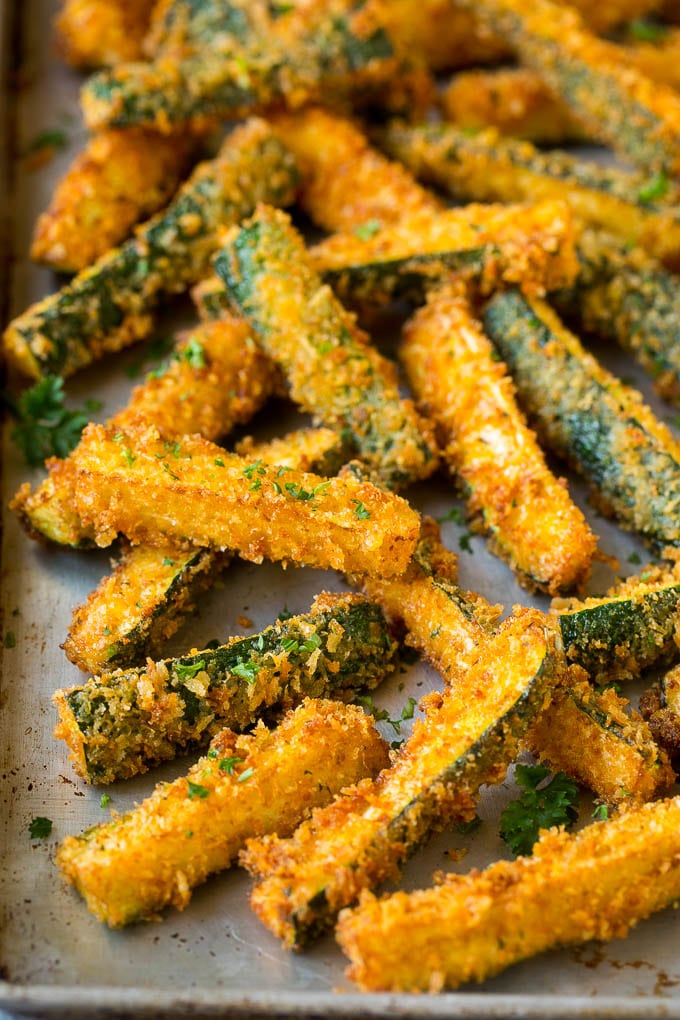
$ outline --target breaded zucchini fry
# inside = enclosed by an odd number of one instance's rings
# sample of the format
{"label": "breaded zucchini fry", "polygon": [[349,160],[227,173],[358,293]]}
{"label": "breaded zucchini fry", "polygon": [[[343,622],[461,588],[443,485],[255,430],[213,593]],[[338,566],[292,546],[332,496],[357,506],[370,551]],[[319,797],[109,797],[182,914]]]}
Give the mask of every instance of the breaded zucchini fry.
{"label": "breaded zucchini fry", "polygon": [[680,665],[677,665],[664,675],[659,683],[647,689],[640,697],[640,710],[643,718],[647,721],[654,739],[668,754],[671,758],[677,760],[680,755]]}
{"label": "breaded zucchini fry", "polygon": [[76,772],[89,782],[108,783],[137,774],[192,747],[203,745],[224,725],[239,732],[249,727],[269,709],[280,711],[309,697],[352,697],[363,687],[375,687],[394,669],[397,644],[391,637],[381,609],[360,596],[322,594],[316,599],[309,613],[278,622],[255,636],[233,639],[222,646],[155,663],[148,659],[146,666],[95,676],[83,685],[57,691],[54,696],[60,719],[54,734],[67,742]]}
{"label": "breaded zucchini fry", "polygon": [[[274,391],[277,375],[276,369],[256,345],[246,323],[231,316],[202,325],[182,336],[172,358],[164,370],[151,376],[133,391],[127,405],[109,420],[111,427],[122,427],[141,418],[153,422],[165,439],[197,433],[209,439],[216,439],[229,433],[235,425],[246,423]],[[94,540],[92,530],[83,526],[74,504],[74,489],[79,451],[77,446],[66,459],[53,458],[48,464],[49,476],[32,492],[29,483],[23,484],[10,505],[31,537],[76,547],[92,545]]]}
{"label": "breaded zucchini fry", "polygon": [[288,840],[276,835],[249,841],[241,862],[257,877],[250,903],[261,920],[290,947],[301,945],[332,923],[339,909],[355,902],[361,892],[397,875],[401,864],[434,830],[473,816],[480,784],[501,781],[527,727],[548,698],[556,676],[551,634],[537,611],[521,610],[520,615],[505,622],[463,681],[440,696],[433,694],[425,720],[416,722],[411,738],[401,747],[390,768],[383,770],[376,780],[363,782],[346,791],[327,808],[316,811]]}
{"label": "breaded zucchini fry", "polygon": [[401,61],[396,55],[392,43],[376,19],[372,3],[358,4],[351,0],[312,0],[275,21],[264,40],[255,39],[249,46],[234,48],[231,43],[205,50],[178,63],[162,57],[150,64],[124,64],[91,77],[82,90],[82,105],[87,127],[146,125],[166,132],[179,123],[217,117],[234,119],[284,103],[295,107],[355,88],[358,92],[369,83],[384,83],[402,72]]}
{"label": "breaded zucchini fry", "polygon": [[[147,656],[161,657],[167,646],[167,640],[178,629],[187,613],[192,610],[195,595],[211,586],[234,556],[229,552],[220,553],[207,549],[187,551],[171,544],[166,547],[128,547],[112,573],[105,577],[83,605],[76,607],[63,649],[70,660],[85,672],[98,673],[121,667],[139,665]],[[261,458],[265,462],[328,475],[336,473],[344,459],[342,445],[337,435],[326,429],[310,429],[292,433],[267,443],[258,443],[245,439],[236,449],[251,461]]]}
{"label": "breaded zucchini fry", "polygon": [[550,200],[524,206],[472,205],[442,211],[434,215],[425,211],[406,217],[382,230],[333,235],[310,249],[309,257],[312,264],[343,298],[355,304],[379,304],[404,295],[422,300],[427,281],[455,271],[472,279],[481,293],[490,293],[500,285],[514,283],[535,294],[568,285],[577,271],[574,224],[568,207],[563,201]]}
{"label": "breaded zucchini fry", "polygon": [[355,579],[369,597],[379,604],[392,621],[406,625],[407,642],[422,652],[448,683],[452,683],[474,665],[502,610],[502,606],[493,606],[476,593],[461,590],[456,583],[457,564],[455,555],[442,544],[438,525],[431,518],[424,518],[415,552],[407,570],[401,577],[387,581],[376,577]]}
{"label": "breaded zucchini fry", "polygon": [[481,981],[515,963],[552,947],[624,937],[638,921],[674,902],[680,895],[680,797],[631,810],[609,821],[594,823],[574,835],[556,829],[545,833],[537,843],[532,856],[497,862],[482,872],[447,876],[439,887],[410,894],[399,892],[380,901],[367,895],[358,909],[342,915],[337,931],[338,941],[352,962],[349,974],[365,990],[414,991],[418,989],[434,992],[472,980]]}
{"label": "breaded zucchini fry", "polygon": [[482,70],[476,69],[457,74],[442,93],[439,100],[446,119],[454,123],[457,128],[472,132],[494,127],[500,134],[541,143],[559,144],[572,140],[582,141],[584,137],[583,129],[575,120],[563,103],[552,94],[539,75],[527,68],[505,68]]}
{"label": "breaded zucchini fry", "polygon": [[30,256],[58,271],[75,273],[86,268],[111,249],[126,239],[137,222],[150,216],[167,203],[179,185],[196,142],[186,135],[162,136],[142,129],[112,130],[94,134],[56,187],[48,209],[37,219]]}
{"label": "breaded zucchini fry", "polygon": [[93,914],[113,928],[154,917],[169,904],[182,910],[189,902],[191,890],[208,876],[229,866],[249,837],[275,831],[288,834],[313,807],[328,802],[335,792],[365,776],[374,774],[386,763],[386,745],[360,708],[311,699],[285,717],[276,730],[269,731],[261,723],[249,736],[238,736],[225,729],[214,738],[209,753],[192,767],[187,775],[169,783],[161,783],[147,800],[126,814],[63,841],[57,855],[57,864],[66,878],[79,890]]}
{"label": "breaded zucchini fry", "polygon": [[304,243],[283,212],[262,206],[253,218],[243,223],[215,260],[215,268],[227,287],[231,299],[251,325],[266,352],[280,365],[289,383],[291,396],[302,408],[347,438],[370,468],[389,487],[429,476],[437,465],[437,451],[429,424],[419,417],[411,401],[401,399],[394,366],[372,347],[353,319],[310,266],[306,258]]}
{"label": "breaded zucchini fry", "polygon": [[596,683],[627,680],[639,676],[646,670],[668,664],[680,656],[680,569],[677,564],[669,570],[668,565],[646,568],[641,575],[629,577],[609,590],[605,598],[554,600],[552,612],[557,614],[567,659],[583,667]]}
{"label": "breaded zucchini fry", "polygon": [[651,376],[656,390],[666,399],[676,402],[680,401],[680,292],[677,277],[639,249],[630,249],[616,240],[591,231],[584,231],[578,245],[580,271],[572,286],[551,294],[551,301],[565,318],[585,331],[616,342],[633,356]]}
{"label": "breaded zucchini fry", "polygon": [[238,551],[244,558],[260,562],[264,558],[346,571],[391,576],[404,572],[418,537],[419,517],[402,498],[354,478],[328,478],[246,459],[193,435],[176,442],[163,441],[155,428],[145,425],[125,430],[88,425],[81,441],[75,492],[76,507],[85,522],[94,525],[96,544],[107,545],[121,532],[135,543],[166,546],[168,541]]}
{"label": "breaded zucchini fry", "polygon": [[276,14],[268,0],[157,0],[151,17],[149,29],[144,46],[146,54],[151,58],[162,55],[165,59],[182,60],[201,52],[207,47],[243,46],[259,36],[263,38],[271,29],[272,19]]}
{"label": "breaded zucchini fry", "polygon": [[421,125],[412,127],[393,123],[380,137],[382,144],[393,157],[401,159],[417,177],[445,188],[462,200],[515,202],[545,200],[564,200],[583,223],[607,230],[623,239],[626,243],[637,242],[657,258],[672,266],[680,266],[680,208],[678,186],[663,178],[651,179],[648,173],[631,172],[584,161],[564,152],[539,152],[531,143],[503,139],[492,129],[473,136],[452,125]]}
{"label": "breaded zucchini fry", "polygon": [[594,792],[600,800],[612,804],[639,804],[651,800],[673,784],[676,778],[665,753],[655,743],[651,729],[637,712],[626,712],[627,701],[619,696],[610,688],[598,692],[584,679],[556,692],[551,703],[530,729],[526,741],[526,746],[555,769],[564,771]]}
{"label": "breaded zucchini fry", "polygon": [[485,329],[511,370],[522,403],[543,441],[587,479],[602,511],[616,518],[623,526],[636,531],[655,549],[680,545],[680,444],[642,401],[641,395],[604,370],[561,323],[550,307],[539,299],[527,298],[515,290],[498,294],[489,302],[484,317]]}
{"label": "breaded zucchini fry", "polygon": [[441,209],[441,202],[431,193],[422,188],[402,165],[391,161],[371,147],[365,134],[351,121],[319,108],[310,108],[294,114],[286,113],[275,116],[272,122],[277,134],[295,157],[301,176],[299,200],[303,208],[318,226],[330,231],[367,231],[371,233],[396,222],[403,217],[422,211],[433,213]]}
{"label": "breaded zucchini fry", "polygon": [[120,349],[151,332],[152,310],[165,295],[180,293],[205,275],[217,243],[217,229],[250,213],[258,201],[288,202],[293,196],[296,174],[292,159],[262,120],[252,120],[237,128],[228,138],[216,158],[199,165],[165,210],[139,228],[136,236],[100,259],[93,267],[78,274],[68,286],[32,306],[10,324],[3,337],[6,356],[23,374],[36,379],[50,373],[67,376],[109,351]]}
{"label": "breaded zucchini fry", "polygon": [[508,562],[524,586],[554,594],[578,585],[588,577],[597,542],[581,512],[571,500],[565,482],[557,480],[548,468],[535,436],[518,407],[511,379],[473,315],[463,285],[445,284],[430,291],[427,302],[406,325],[400,355],[414,396],[435,421],[444,459],[463,484],[474,527],[490,536],[492,550]]}
{"label": "breaded zucchini fry", "polygon": [[65,0],[55,22],[58,45],[66,60],[75,67],[88,68],[113,65],[123,61],[141,60],[143,56],[143,42],[148,26],[155,0]]}
{"label": "breaded zucchini fry", "polygon": [[674,177],[680,170],[680,96],[671,87],[653,81],[630,65],[616,45],[598,38],[590,32],[576,10],[552,0],[533,0],[530,6],[522,0],[459,0],[463,6],[473,7],[480,20],[504,36],[516,51],[522,62],[536,70],[555,94],[561,97],[577,120],[593,138],[610,145],[625,158],[647,171],[658,171]]}

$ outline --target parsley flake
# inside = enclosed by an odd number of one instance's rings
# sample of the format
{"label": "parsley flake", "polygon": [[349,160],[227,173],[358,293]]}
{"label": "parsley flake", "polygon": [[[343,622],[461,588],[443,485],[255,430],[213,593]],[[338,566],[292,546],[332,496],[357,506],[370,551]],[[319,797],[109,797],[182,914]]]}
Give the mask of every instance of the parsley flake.
{"label": "parsley flake", "polygon": [[178,679],[183,680],[190,679],[196,676],[201,671],[205,669],[205,664],[204,660],[199,660],[198,662],[192,663],[187,663],[177,662],[174,668],[174,671]]}
{"label": "parsley flake", "polygon": [[111,800],[110,795],[106,793],[102,793],[100,799],[100,808],[104,809],[110,804]]}
{"label": "parsley flake", "polygon": [[637,553],[633,552],[628,557],[628,563],[635,565],[639,565],[641,562],[641,558]]}
{"label": "parsley flake", "polygon": [[472,532],[467,532],[459,536],[459,547],[466,552],[473,555],[473,550],[470,543],[472,536]]}
{"label": "parsley flake", "polygon": [[165,556],[162,562],[164,566],[166,566],[170,567],[174,566],[175,562],[172,558]]}
{"label": "parsley flake", "polygon": [[188,795],[189,799],[204,799],[208,797],[210,793],[209,789],[197,783],[192,782],[191,780],[187,780],[188,788]]}
{"label": "parsley flake", "polygon": [[193,336],[178,355],[178,359],[188,363],[191,367],[198,368],[204,368],[206,364],[204,346]]}
{"label": "parsley flake", "polygon": [[368,240],[375,236],[381,229],[381,222],[376,219],[372,219],[356,227],[354,232],[356,237],[361,240],[364,241]]}
{"label": "parsley flake", "polygon": [[634,40],[644,42],[657,43],[664,39],[668,33],[668,27],[648,20],[643,18],[639,18],[633,20],[628,27],[629,34]]}
{"label": "parsley flake", "polygon": [[16,647],[16,636],[12,630],[8,630],[5,634],[4,641],[4,645],[5,649],[11,649]]}
{"label": "parsley flake", "polygon": [[437,523],[441,524],[451,522],[461,525],[464,523],[464,515],[463,511],[460,507],[454,506],[443,516],[436,518]]}
{"label": "parsley flake", "polygon": [[261,459],[258,459],[243,470],[243,475],[251,481],[255,473],[262,476],[266,474],[266,468]]}
{"label": "parsley flake", "polygon": [[604,821],[608,819],[609,814],[609,810],[607,804],[598,804],[595,808],[591,816],[595,820],[600,821]]}
{"label": "parsley flake", "polygon": [[235,765],[243,763],[244,759],[236,756],[230,756],[219,761],[219,769],[229,775],[233,777]]}
{"label": "parsley flake", "polygon": [[29,832],[32,839],[45,839],[51,834],[53,826],[52,820],[46,817],[38,816],[32,819],[29,825]]}
{"label": "parsley flake", "polygon": [[251,778],[254,773],[254,767],[250,767],[245,770],[238,776],[237,781],[239,783],[245,782]]}
{"label": "parsley flake", "polygon": [[670,181],[667,175],[662,171],[659,172],[638,190],[638,198],[640,202],[647,203],[653,202],[666,196],[670,186]]}
{"label": "parsley flake", "polygon": [[355,504],[355,508],[354,513],[356,517],[360,520],[370,519],[371,513],[366,508],[362,501],[355,500],[350,501]]}
{"label": "parsley flake", "polygon": [[39,466],[50,456],[66,457],[78,443],[82,431],[90,418],[85,409],[68,410],[64,405],[63,380],[57,376],[46,376],[32,387],[21,394],[17,400],[5,395],[3,400],[17,423],[12,430],[11,437],[22,453],[28,466]]}
{"label": "parsley flake", "polygon": [[481,818],[476,813],[473,818],[468,821],[459,823],[455,828],[456,832],[462,835],[467,835],[473,833],[481,826],[482,822]]}
{"label": "parsley flake", "polygon": [[68,143],[68,137],[65,131],[58,129],[47,129],[38,133],[32,140],[28,146],[25,153],[26,156],[31,155],[46,149],[58,149],[65,148]]}
{"label": "parsley flake", "polygon": [[254,684],[256,682],[256,678],[262,666],[252,661],[246,663],[242,662],[238,663],[232,668],[232,672],[237,676],[245,680],[250,684]]}
{"label": "parsley flake", "polygon": [[517,764],[515,771],[515,780],[523,790],[519,798],[508,805],[501,816],[500,835],[515,855],[530,855],[541,830],[558,825],[569,827],[577,820],[578,785],[563,772],[552,774],[545,766]]}

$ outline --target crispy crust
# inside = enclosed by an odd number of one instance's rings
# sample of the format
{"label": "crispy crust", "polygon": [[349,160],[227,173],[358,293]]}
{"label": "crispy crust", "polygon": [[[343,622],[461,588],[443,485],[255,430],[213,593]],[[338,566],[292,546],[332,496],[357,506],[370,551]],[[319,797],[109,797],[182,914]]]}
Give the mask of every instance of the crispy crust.
{"label": "crispy crust", "polygon": [[89,425],[82,436],[75,495],[76,508],[86,522],[94,525],[97,544],[108,545],[120,531],[135,543],[166,545],[168,540],[220,549],[233,548],[245,558],[259,562],[264,558],[371,574],[398,575],[405,570],[417,539],[419,518],[404,500],[353,478],[335,479],[249,461],[197,437],[185,437],[176,443],[164,442],[154,428],[146,425],[125,430]]}
{"label": "crispy crust", "polygon": [[143,42],[155,0],[65,0],[61,11],[55,20],[58,44],[66,60],[75,67],[88,68],[113,65],[122,61],[143,60]]}
{"label": "crispy crust", "polygon": [[680,798],[640,806],[608,822],[594,823],[575,835],[554,829],[542,835],[531,857],[497,862],[482,872],[447,876],[439,887],[410,894],[399,892],[380,901],[367,894],[358,910],[343,913],[337,929],[338,941],[352,962],[349,974],[364,990],[414,991],[419,989],[434,992],[472,980],[482,981],[510,965],[553,947],[624,937],[637,922],[675,901],[680,895]]}
{"label": "crispy crust", "polygon": [[580,585],[589,575],[597,542],[580,510],[572,503],[564,480],[557,480],[548,468],[534,432],[530,429],[516,403],[514,385],[474,316],[462,287],[446,285],[431,291],[427,303],[407,324],[400,354],[414,395],[436,421],[444,457],[452,471],[461,479],[468,497],[468,508],[477,529],[490,534],[493,550],[508,562],[526,587],[554,594]]}
{"label": "crispy crust", "polygon": [[[193,887],[231,864],[248,837],[276,830],[289,833],[313,807],[327,802],[336,791],[364,776],[374,774],[386,763],[387,747],[361,709],[326,701],[308,700],[271,732],[260,723],[252,735],[238,736],[226,729],[215,737],[210,751],[191,768],[187,776],[157,786],[155,792],[133,811],[63,841],[56,860],[63,874],[84,897],[90,910],[113,929],[138,920],[152,919],[168,904],[183,909],[189,901]],[[220,762],[236,758],[230,772],[220,768]]]}
{"label": "crispy crust", "polygon": [[195,144],[187,134],[165,137],[140,129],[124,131],[111,129],[93,136],[56,187],[49,206],[36,222],[30,257],[59,271],[74,273],[84,269],[127,238],[136,223],[154,213],[168,201],[176,189],[189,162],[189,156]]}

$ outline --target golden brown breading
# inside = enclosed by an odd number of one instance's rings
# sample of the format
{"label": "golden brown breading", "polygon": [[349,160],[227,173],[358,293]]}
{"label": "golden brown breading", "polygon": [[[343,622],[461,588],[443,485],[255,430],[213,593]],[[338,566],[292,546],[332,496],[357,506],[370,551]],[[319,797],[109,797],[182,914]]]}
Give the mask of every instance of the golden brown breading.
{"label": "golden brown breading", "polygon": [[401,891],[380,901],[367,894],[358,909],[342,913],[337,931],[338,941],[352,962],[349,974],[364,990],[439,992],[444,987],[454,988],[469,980],[482,981],[516,962],[553,947],[624,937],[637,922],[670,904],[680,896],[680,797],[631,810],[610,821],[594,823],[575,835],[555,829],[545,832],[535,847],[533,856],[497,862],[482,872],[447,876],[439,887],[408,894]]}
{"label": "golden brown breading", "polygon": [[155,0],[64,0],[61,11],[55,21],[58,43],[67,61],[74,66],[87,68],[112,65],[122,61],[143,60],[143,42]]}
{"label": "golden brown breading", "polygon": [[463,484],[475,528],[490,535],[492,550],[507,561],[526,587],[554,594],[578,585],[588,578],[597,543],[582,513],[571,500],[565,481],[556,479],[548,468],[537,440],[516,403],[514,387],[506,369],[476,321],[462,285],[443,285],[431,291],[427,302],[406,325],[400,354],[413,394],[437,424],[444,459]]}
{"label": "golden brown breading", "polygon": [[62,272],[79,272],[127,238],[136,223],[154,213],[168,201],[180,182],[196,143],[189,134],[164,136],[142,129],[106,130],[93,136],[57,185],[48,208],[37,220],[31,250],[31,258]]}
{"label": "golden brown breading", "polygon": [[278,728],[269,732],[261,722],[252,734],[241,737],[225,729],[214,738],[209,752],[183,776],[171,783],[161,783],[147,800],[126,814],[63,841],[56,860],[64,876],[75,885],[97,917],[114,928],[140,920],[153,919],[161,909],[171,904],[182,910],[189,901],[192,889],[212,874],[229,866],[249,837],[273,831],[288,832],[315,806],[326,803],[342,787],[374,774],[386,763],[387,748],[368,717],[359,708],[328,701],[308,700],[294,712],[289,712]]}
{"label": "golden brown breading", "polygon": [[182,544],[235,549],[245,558],[260,562],[263,558],[389,577],[403,573],[417,541],[419,518],[405,500],[354,478],[328,478],[242,458],[196,436],[173,442],[163,441],[156,429],[144,424],[126,430],[89,425],[81,441],[75,492],[76,508],[85,521],[94,525],[96,544],[108,545],[120,531],[135,543],[165,545],[169,539]]}
{"label": "golden brown breading", "polygon": [[418,183],[401,164],[391,161],[370,146],[368,139],[352,121],[319,108],[311,108],[294,114],[286,113],[275,116],[272,122],[278,135],[295,156],[302,176],[299,200],[305,210],[318,225],[330,231],[352,231],[366,224],[386,226],[397,221],[403,216],[424,210],[433,212],[441,208],[441,202]]}

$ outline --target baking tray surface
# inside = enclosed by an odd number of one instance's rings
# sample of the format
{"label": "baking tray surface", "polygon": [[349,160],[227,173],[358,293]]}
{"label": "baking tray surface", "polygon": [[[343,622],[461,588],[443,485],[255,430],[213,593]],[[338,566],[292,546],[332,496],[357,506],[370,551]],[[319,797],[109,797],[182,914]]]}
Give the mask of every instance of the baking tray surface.
{"label": "baking tray surface", "polygon": [[[100,805],[101,791],[81,783],[71,770],[64,745],[53,738],[52,690],[78,682],[82,676],[60,651],[73,606],[82,601],[108,569],[109,552],[79,553],[44,550],[24,536],[6,504],[21,482],[41,478],[22,467],[5,429],[2,451],[2,634],[13,631],[14,647],[0,647],[1,796],[0,933],[0,1007],[17,1013],[87,1017],[235,1016],[516,1017],[680,1017],[679,917],[670,909],[641,924],[628,940],[551,953],[515,967],[480,987],[437,996],[361,995],[344,976],[344,958],[330,936],[302,955],[287,954],[248,909],[248,877],[236,868],[197,889],[186,912],[169,911],[163,921],[112,933],[91,916],[75,892],[63,884],[52,861],[60,839],[108,816]],[[13,215],[10,307],[13,314],[59,284],[52,274],[29,264],[26,254],[33,222],[84,136],[76,116],[79,79],[62,66],[52,48],[47,26],[57,6],[53,0],[30,0],[21,6],[21,88],[16,89],[13,146],[17,156],[11,192],[3,188]],[[168,654],[233,634],[252,633],[272,622],[281,609],[302,613],[321,589],[343,590],[343,583],[333,573],[236,562],[171,642]],[[445,832],[408,863],[403,884],[409,889],[430,884],[435,870],[469,870],[508,854],[497,834],[499,813],[513,792],[511,780],[485,792],[479,812],[484,822],[474,838]],[[460,549],[461,583],[510,608],[515,602],[547,608],[547,599],[532,599],[518,587],[508,569],[487,552],[482,538],[474,537],[469,553]],[[103,402],[102,418],[123,404],[132,384],[128,373],[143,357],[138,348],[70,380],[66,390],[76,405],[95,393]],[[398,713],[409,694],[419,697],[441,684],[433,669],[418,663],[398,674],[375,694],[376,704]],[[588,509],[582,486],[571,487],[600,538],[602,551],[618,558],[625,573],[630,555],[649,558],[640,543]],[[186,759],[107,790],[113,809],[122,812],[148,794],[158,779],[171,779],[186,770]],[[30,174],[21,157],[37,133],[57,126],[67,133],[70,144],[48,165]],[[416,507],[439,518],[456,502],[451,486],[441,479],[408,492]],[[622,353],[601,350],[597,353],[619,374],[635,381],[661,418],[673,419],[673,409],[656,399],[648,382]],[[288,426],[287,410],[279,406],[259,418],[254,428],[265,434]],[[55,825],[48,841],[30,840],[27,824],[37,815],[49,816]],[[176,305],[159,328],[162,334],[186,323],[187,309]],[[591,590],[603,591],[614,575],[603,562],[596,568]],[[462,529],[450,521],[443,526],[444,540],[458,552]],[[469,852],[457,863],[447,851],[463,848]],[[592,805],[584,797],[582,820],[587,822]],[[238,620],[246,616],[254,626],[245,630]]]}

